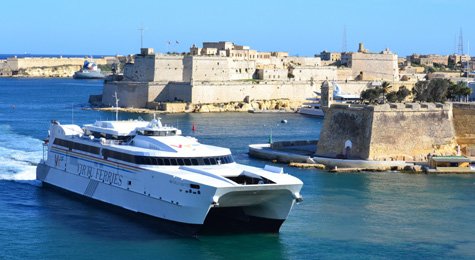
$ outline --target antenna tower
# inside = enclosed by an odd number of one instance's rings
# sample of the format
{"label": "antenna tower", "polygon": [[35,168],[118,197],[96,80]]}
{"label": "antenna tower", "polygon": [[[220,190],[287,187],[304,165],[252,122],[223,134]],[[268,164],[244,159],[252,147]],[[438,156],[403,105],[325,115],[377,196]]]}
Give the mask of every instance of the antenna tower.
{"label": "antenna tower", "polygon": [[140,32],[140,45],[142,49],[143,47],[143,33],[145,30],[145,29],[142,24],[141,27],[136,30],[139,30]]}
{"label": "antenna tower", "polygon": [[343,30],[342,45],[342,52],[346,52],[347,50],[347,29],[345,24]]}
{"label": "antenna tower", "polygon": [[459,40],[458,47],[458,51],[460,55],[463,55],[464,54],[463,39],[463,35],[462,28],[460,28]]}

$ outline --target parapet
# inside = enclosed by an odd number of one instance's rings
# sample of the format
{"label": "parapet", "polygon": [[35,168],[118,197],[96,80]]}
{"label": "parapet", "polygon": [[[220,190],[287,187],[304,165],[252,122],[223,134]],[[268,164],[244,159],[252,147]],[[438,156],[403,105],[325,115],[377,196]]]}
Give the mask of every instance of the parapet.
{"label": "parapet", "polygon": [[154,53],[154,49],[152,48],[141,48],[141,55],[146,56],[155,54]]}
{"label": "parapet", "polygon": [[374,111],[381,112],[409,112],[413,111],[415,112],[444,111],[448,111],[452,109],[452,104],[450,103],[394,103],[388,103],[385,104],[374,106]]}

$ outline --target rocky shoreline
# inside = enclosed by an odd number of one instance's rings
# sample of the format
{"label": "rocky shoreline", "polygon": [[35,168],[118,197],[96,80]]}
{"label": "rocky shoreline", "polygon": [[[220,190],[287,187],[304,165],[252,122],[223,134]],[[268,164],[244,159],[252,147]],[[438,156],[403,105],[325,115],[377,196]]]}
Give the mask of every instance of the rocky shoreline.
{"label": "rocky shoreline", "polygon": [[[297,112],[303,103],[303,101],[277,100],[265,100],[255,101],[254,100],[247,102],[232,102],[228,103],[206,104],[175,103],[177,102],[169,103],[150,102],[147,106],[147,108],[128,108],[118,107],[120,108],[95,106],[90,109],[102,111],[114,111],[117,109],[121,112],[138,113],[201,113],[230,112],[249,112],[254,113],[277,112],[284,112],[288,113]],[[90,103],[94,105],[94,101]]]}

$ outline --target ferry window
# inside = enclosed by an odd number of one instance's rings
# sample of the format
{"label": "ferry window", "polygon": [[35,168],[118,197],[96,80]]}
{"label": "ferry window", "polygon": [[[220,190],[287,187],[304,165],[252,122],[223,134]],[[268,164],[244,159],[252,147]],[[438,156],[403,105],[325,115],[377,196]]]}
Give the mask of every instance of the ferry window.
{"label": "ferry window", "polygon": [[162,159],[164,160],[164,165],[170,165],[170,160],[167,158]]}
{"label": "ferry window", "polygon": [[193,158],[192,160],[191,158],[192,165],[199,165],[198,160]]}
{"label": "ferry window", "polygon": [[157,165],[163,165],[164,163],[163,164],[163,159],[161,158],[156,158],[157,162]]}
{"label": "ferry window", "polygon": [[184,159],[185,166],[186,165],[191,165],[191,160],[188,158]]}
{"label": "ferry window", "polygon": [[177,159],[178,165],[182,165],[180,166],[184,165],[184,160],[182,158],[178,158],[180,159]]}
{"label": "ferry window", "polygon": [[154,163],[151,157],[143,157],[143,159],[144,163],[150,165],[154,164]]}
{"label": "ferry window", "polygon": [[209,159],[211,163],[211,165],[216,165],[217,164],[216,159],[217,158],[211,158]]}
{"label": "ferry window", "polygon": [[204,158],[204,164],[206,165],[210,165],[211,163],[209,158]]}

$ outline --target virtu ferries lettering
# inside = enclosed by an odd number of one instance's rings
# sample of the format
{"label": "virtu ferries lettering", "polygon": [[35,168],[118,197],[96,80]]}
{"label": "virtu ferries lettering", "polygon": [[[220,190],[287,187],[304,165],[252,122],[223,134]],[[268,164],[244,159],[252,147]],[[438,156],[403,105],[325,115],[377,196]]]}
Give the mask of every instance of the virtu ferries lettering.
{"label": "virtu ferries lettering", "polygon": [[112,184],[119,186],[123,185],[122,184],[122,180],[123,176],[106,170],[95,168],[94,167],[78,163],[77,172],[78,175],[98,180],[105,183]]}

